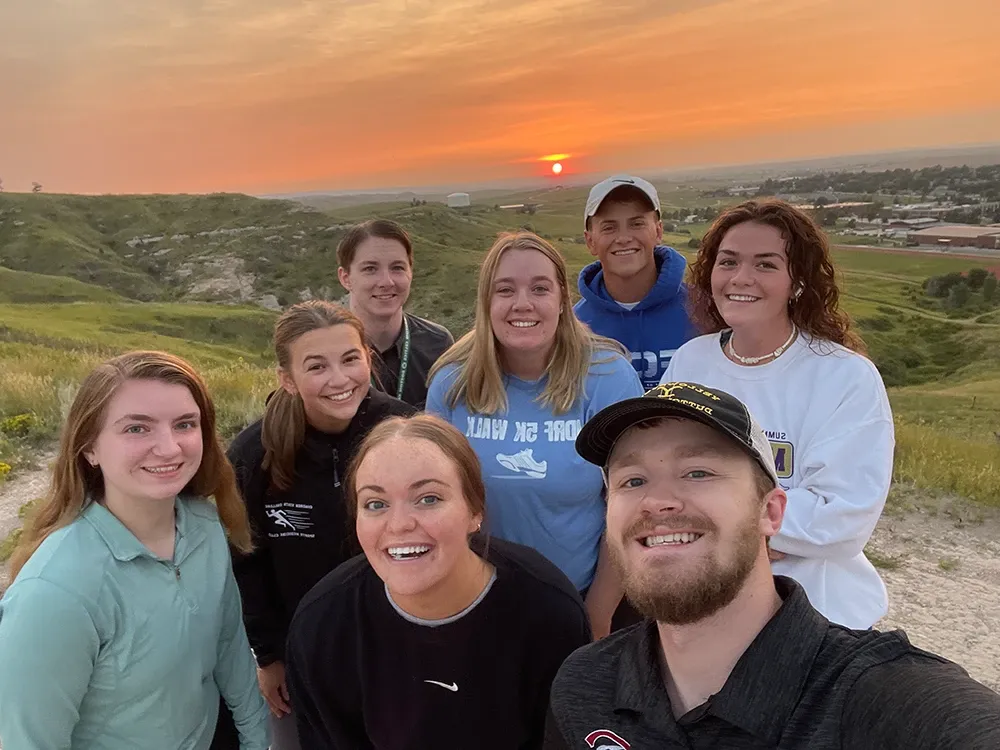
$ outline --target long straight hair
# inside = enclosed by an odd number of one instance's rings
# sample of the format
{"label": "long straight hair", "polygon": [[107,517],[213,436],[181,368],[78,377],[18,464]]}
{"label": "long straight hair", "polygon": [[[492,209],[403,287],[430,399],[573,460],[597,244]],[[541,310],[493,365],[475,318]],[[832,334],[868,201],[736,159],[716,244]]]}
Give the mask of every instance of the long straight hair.
{"label": "long straight hair", "polygon": [[[262,424],[262,442],[265,452],[262,467],[270,473],[271,481],[278,489],[287,490],[293,485],[295,458],[304,441],[307,421],[301,395],[291,395],[280,385],[267,402]],[[309,300],[289,307],[277,320],[274,331],[273,343],[278,367],[287,372],[291,366],[290,347],[299,337],[312,331],[340,325],[349,325],[357,331],[371,368],[371,353],[366,342],[364,327],[359,318],[344,306],[321,300]]]}
{"label": "long straight hair", "polygon": [[506,410],[508,404],[499,345],[492,327],[490,311],[494,280],[501,258],[510,250],[533,250],[541,253],[554,264],[560,293],[560,315],[556,328],[554,345],[546,369],[547,380],[541,396],[541,403],[558,415],[568,412],[583,392],[585,380],[597,351],[606,351],[612,358],[615,353],[626,356],[625,350],[617,341],[598,335],[578,319],[572,310],[567,265],[561,253],[545,240],[531,232],[502,233],[484,258],[478,278],[475,325],[439,358],[429,372],[428,383],[445,366],[455,363],[459,365],[457,375],[446,397],[452,409],[462,400],[470,411],[483,414],[494,414]]}
{"label": "long straight hair", "polygon": [[213,500],[230,543],[241,552],[249,552],[252,548],[249,520],[236,483],[234,471],[226,456],[216,432],[216,416],[214,404],[201,377],[188,362],[171,354],[155,351],[134,351],[111,359],[97,366],[83,381],[70,408],[60,439],[60,445],[47,495],[43,503],[26,524],[10,563],[12,579],[49,535],[75,520],[83,510],[88,498],[100,499],[104,494],[104,480],[100,468],[92,466],[84,457],[103,429],[109,403],[121,385],[131,380],[149,380],[184,386],[190,391],[200,411],[203,446],[203,456],[197,472],[182,492]]}

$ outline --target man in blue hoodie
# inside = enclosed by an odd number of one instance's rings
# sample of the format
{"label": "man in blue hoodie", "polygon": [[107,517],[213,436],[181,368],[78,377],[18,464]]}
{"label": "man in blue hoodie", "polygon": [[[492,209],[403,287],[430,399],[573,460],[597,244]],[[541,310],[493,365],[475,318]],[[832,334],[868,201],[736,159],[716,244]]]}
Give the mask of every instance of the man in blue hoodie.
{"label": "man in blue hoodie", "polygon": [[655,187],[644,179],[628,175],[615,175],[595,185],[590,191],[585,212],[585,239],[590,251],[598,260],[585,267],[579,275],[578,285],[582,298],[574,307],[577,317],[596,333],[615,339],[626,347],[646,389],[657,386],[675,350],[696,334],[686,311],[687,289],[683,282],[686,259],[673,248],[659,244],[662,234],[659,198]]}

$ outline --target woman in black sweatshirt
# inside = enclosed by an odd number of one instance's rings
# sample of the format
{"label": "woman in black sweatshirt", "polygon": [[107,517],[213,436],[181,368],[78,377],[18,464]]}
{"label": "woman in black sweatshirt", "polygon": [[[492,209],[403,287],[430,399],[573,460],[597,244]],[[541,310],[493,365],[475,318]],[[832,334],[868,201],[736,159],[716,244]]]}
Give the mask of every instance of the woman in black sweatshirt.
{"label": "woman in black sweatshirt", "polygon": [[356,517],[357,536],[364,553],[324,577],[303,599],[290,625],[287,646],[288,683],[302,745],[310,750],[468,750],[533,750],[541,747],[552,679],[566,656],[592,640],[582,598],[561,570],[533,549],[478,533],[485,510],[485,492],[479,460],[467,440],[455,427],[432,415],[387,419],[369,433],[352,463],[345,500]]}
{"label": "woman in black sweatshirt", "polygon": [[[264,417],[239,434],[228,450],[255,534],[255,552],[234,556],[234,571],[241,592],[245,626],[258,664],[258,681],[272,712],[273,750],[298,750],[293,706],[289,703],[284,671],[284,646],[289,622],[301,598],[328,572],[360,551],[343,496],[343,482],[349,461],[369,430],[388,416],[413,414],[416,409],[371,387],[371,356],[360,320],[344,307],[314,299],[288,308],[276,323],[274,338],[280,386],[268,399]],[[224,748],[228,716],[223,716],[213,748]]]}

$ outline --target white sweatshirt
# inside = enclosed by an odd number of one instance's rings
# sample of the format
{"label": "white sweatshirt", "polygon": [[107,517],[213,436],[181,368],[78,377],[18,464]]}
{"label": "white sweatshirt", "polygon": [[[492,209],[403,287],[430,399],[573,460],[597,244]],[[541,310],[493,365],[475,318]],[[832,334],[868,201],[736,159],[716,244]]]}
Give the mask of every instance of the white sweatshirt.
{"label": "white sweatshirt", "polygon": [[764,430],[771,443],[782,488],[787,492],[787,505],[780,532],[770,540],[772,548],[788,556],[771,564],[774,573],[791,577],[803,586],[812,605],[833,622],[857,629],[872,627],[888,610],[887,592],[880,576],[863,552],[882,512],[891,482],[895,439],[891,411],[882,378],[870,360],[836,344],[800,335],[785,353],[769,363],[756,366],[739,366],[724,355],[719,332],[690,340],[675,353],[661,382],[690,381],[725,391],[741,399]]}

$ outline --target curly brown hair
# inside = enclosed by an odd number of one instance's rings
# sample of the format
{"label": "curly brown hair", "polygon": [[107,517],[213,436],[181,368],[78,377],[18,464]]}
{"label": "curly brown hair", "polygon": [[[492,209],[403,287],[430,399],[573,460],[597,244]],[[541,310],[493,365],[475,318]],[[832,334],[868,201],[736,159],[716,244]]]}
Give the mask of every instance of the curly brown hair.
{"label": "curly brown hair", "polygon": [[861,354],[867,353],[863,339],[852,329],[850,317],[838,306],[840,296],[828,241],[824,232],[809,215],[780,199],[749,200],[725,210],[714,222],[702,239],[697,257],[690,267],[689,284],[689,313],[693,322],[703,334],[712,333],[728,328],[713,299],[711,284],[712,273],[721,242],[730,229],[745,222],[755,222],[777,228],[785,240],[789,272],[794,286],[802,284],[802,294],[790,305],[789,315],[795,326],[816,338],[834,342]]}

